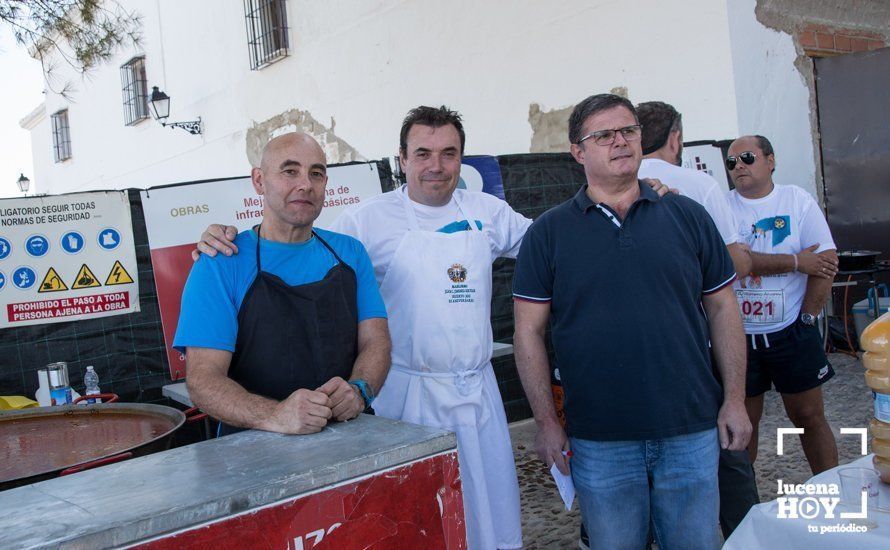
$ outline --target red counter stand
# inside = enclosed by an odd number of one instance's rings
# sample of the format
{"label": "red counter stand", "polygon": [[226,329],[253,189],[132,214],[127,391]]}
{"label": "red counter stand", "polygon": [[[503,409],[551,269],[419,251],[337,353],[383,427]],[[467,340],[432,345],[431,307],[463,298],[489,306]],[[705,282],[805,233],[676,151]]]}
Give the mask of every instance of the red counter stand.
{"label": "red counter stand", "polygon": [[172,534],[137,547],[148,550],[222,549],[265,548],[286,548],[290,550],[393,548],[437,548],[466,549],[465,527],[457,455],[452,451],[389,470],[376,473],[361,480],[295,499],[286,501]]}
{"label": "red counter stand", "polygon": [[364,415],[355,421],[335,424],[311,436],[287,436],[255,431],[244,432],[0,493],[0,547],[64,546],[87,547],[132,547],[145,549],[276,548],[293,550],[382,548],[461,549],[467,548],[460,477],[454,433]]}

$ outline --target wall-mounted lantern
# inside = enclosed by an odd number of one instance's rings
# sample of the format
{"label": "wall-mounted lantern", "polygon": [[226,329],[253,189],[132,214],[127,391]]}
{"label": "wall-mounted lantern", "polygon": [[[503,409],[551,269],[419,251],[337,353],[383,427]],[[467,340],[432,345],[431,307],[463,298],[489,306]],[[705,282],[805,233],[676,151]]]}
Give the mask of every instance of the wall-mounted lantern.
{"label": "wall-mounted lantern", "polygon": [[26,195],[29,189],[30,185],[30,180],[22,173],[20,173],[20,176],[16,182],[21,192]]}
{"label": "wall-mounted lantern", "polygon": [[170,108],[170,97],[156,86],[153,86],[150,100],[153,117],[165,127],[180,128],[194,135],[201,135],[203,128],[200,116],[196,121],[174,122],[165,122],[169,116]]}

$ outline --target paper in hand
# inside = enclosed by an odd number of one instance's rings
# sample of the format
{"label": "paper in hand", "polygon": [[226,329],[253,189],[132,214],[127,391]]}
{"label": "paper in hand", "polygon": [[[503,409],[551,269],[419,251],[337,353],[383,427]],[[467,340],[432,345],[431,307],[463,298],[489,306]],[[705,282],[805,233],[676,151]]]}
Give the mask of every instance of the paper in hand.
{"label": "paper in hand", "polygon": [[550,470],[558,489],[567,511],[570,511],[575,497],[575,490],[571,475],[562,474],[554,463]]}

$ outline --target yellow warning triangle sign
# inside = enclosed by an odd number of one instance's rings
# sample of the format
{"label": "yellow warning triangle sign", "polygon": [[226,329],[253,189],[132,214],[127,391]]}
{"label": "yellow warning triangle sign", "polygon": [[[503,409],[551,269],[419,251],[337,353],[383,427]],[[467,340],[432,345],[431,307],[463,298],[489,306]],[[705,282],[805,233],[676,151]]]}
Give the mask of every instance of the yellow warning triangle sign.
{"label": "yellow warning triangle sign", "polygon": [[105,282],[105,286],[112,285],[128,284],[134,282],[130,275],[118,260],[115,263],[108,276]]}
{"label": "yellow warning triangle sign", "polygon": [[90,269],[86,264],[83,264],[75,278],[74,284],[72,285],[72,289],[77,289],[95,287],[101,286],[97,279]]}
{"label": "yellow warning triangle sign", "polygon": [[38,290],[38,293],[64,291],[69,289],[54,269],[55,268],[50,267],[45,276]]}

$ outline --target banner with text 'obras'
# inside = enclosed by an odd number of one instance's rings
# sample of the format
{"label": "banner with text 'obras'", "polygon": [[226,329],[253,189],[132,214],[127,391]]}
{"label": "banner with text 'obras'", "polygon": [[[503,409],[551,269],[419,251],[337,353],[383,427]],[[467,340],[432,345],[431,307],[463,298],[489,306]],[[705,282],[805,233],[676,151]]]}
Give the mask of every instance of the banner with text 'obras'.
{"label": "banner with text 'obras'", "polygon": [[[211,224],[233,225],[240,231],[246,230],[260,223],[263,215],[263,197],[256,193],[249,177],[154,188],[141,193],[166,348],[172,380],[178,380],[185,376],[185,359],[171,347],[179,316],[182,291],[192,265],[191,253],[204,230]],[[326,229],[345,208],[381,193],[382,188],[377,163],[328,166],[328,181],[324,206],[314,226]]]}

